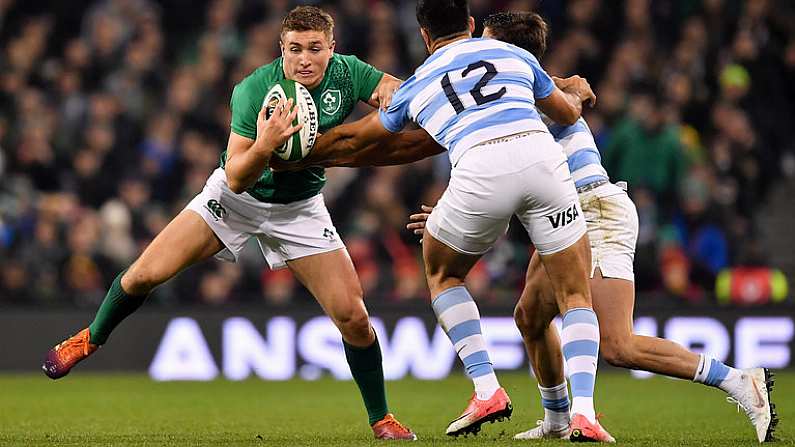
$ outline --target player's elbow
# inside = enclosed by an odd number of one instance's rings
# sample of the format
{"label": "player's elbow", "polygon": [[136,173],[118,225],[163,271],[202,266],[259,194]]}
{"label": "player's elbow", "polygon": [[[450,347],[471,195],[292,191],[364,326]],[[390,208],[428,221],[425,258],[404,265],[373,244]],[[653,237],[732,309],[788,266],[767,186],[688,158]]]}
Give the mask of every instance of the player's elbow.
{"label": "player's elbow", "polygon": [[231,175],[227,170],[227,183],[229,188],[233,193],[238,194],[244,193],[248,186],[240,179],[233,175]]}
{"label": "player's elbow", "polygon": [[237,182],[229,182],[229,187],[232,192],[236,194],[240,194],[244,192],[246,189],[241,183]]}

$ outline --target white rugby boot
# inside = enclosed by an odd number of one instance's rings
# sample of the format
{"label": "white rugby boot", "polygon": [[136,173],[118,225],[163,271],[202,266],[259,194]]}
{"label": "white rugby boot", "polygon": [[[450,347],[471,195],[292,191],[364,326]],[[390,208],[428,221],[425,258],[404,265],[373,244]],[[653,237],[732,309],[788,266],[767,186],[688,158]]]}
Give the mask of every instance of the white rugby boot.
{"label": "white rugby boot", "polygon": [[571,433],[571,428],[570,424],[560,429],[554,429],[551,427],[546,425],[543,420],[537,420],[537,426],[526,431],[514,435],[513,439],[520,440],[560,439],[568,439]]}
{"label": "white rugby boot", "polygon": [[775,428],[778,423],[778,417],[776,413],[775,406],[770,399],[770,394],[774,384],[774,377],[767,368],[750,368],[741,370],[741,375],[735,388],[730,392],[727,401],[738,405],[738,410],[742,408],[756,430],[757,438],[760,443],[772,441]]}

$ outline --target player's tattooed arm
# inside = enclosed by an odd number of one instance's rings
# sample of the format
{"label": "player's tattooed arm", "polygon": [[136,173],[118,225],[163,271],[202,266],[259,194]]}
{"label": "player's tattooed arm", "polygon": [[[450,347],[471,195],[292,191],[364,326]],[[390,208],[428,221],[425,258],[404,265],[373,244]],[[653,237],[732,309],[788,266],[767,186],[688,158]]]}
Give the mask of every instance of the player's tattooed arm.
{"label": "player's tattooed arm", "polygon": [[313,165],[323,165],[337,159],[345,159],[352,156],[365,149],[372,144],[382,142],[394,134],[384,128],[379,118],[378,112],[374,112],[361,119],[351,123],[338,126],[333,128],[319,137],[309,155],[301,162]]}
{"label": "player's tattooed arm", "polygon": [[368,103],[372,106],[386,111],[391,103],[392,97],[403,81],[385,72],[381,80],[374,90]]}
{"label": "player's tattooed arm", "polygon": [[270,117],[266,119],[266,107],[261,109],[257,119],[257,137],[255,141],[231,132],[227,150],[225,169],[228,185],[233,192],[240,194],[255,184],[262,172],[267,166],[274,149],[284,144],[287,139],[296,132],[301,129],[302,125],[293,126],[292,123],[297,115],[298,109],[293,107],[293,99],[286,100],[280,99]]}
{"label": "player's tattooed arm", "polygon": [[390,134],[385,138],[360,148],[347,144],[341,135],[335,135],[334,130],[321,136],[316,143],[309,155],[298,163],[288,163],[275,158],[271,160],[271,166],[275,171],[304,169],[312,166],[333,167],[369,167],[398,165],[411,163],[443,152],[444,148],[434,141],[430,135],[422,129]]}
{"label": "player's tattooed arm", "polygon": [[557,123],[565,125],[570,125],[575,123],[581,115],[583,103],[590,102],[591,106],[595,105],[596,97],[587,80],[579,76],[574,76],[565,79],[557,78],[552,78],[557,86],[547,98],[539,99],[535,102],[540,110]]}
{"label": "player's tattooed arm", "polygon": [[345,155],[338,156],[323,163],[323,167],[363,167],[386,166],[408,164],[444,152],[444,148],[433,140],[424,130],[412,130],[395,134],[381,142],[371,144],[361,150]]}

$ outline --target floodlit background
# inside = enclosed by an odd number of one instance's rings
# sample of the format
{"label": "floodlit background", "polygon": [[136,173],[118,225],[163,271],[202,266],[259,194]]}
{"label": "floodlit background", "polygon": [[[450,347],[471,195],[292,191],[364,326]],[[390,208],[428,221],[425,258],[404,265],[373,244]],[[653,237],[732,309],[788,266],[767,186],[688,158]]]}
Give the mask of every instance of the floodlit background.
{"label": "floodlit background", "polygon": [[[5,334],[38,327],[34,349],[23,342],[16,357],[6,358],[2,368],[32,369],[46,348],[89,321],[111,281],[203,186],[229,136],[231,87],[254,69],[278,57],[279,21],[296,2],[241,0],[37,0],[0,0],[0,308]],[[551,23],[550,49],[542,63],[551,74],[587,76],[599,98],[598,107],[585,113],[612,181],[627,180],[641,218],[636,261],[638,330],[668,336],[731,359],[770,342],[775,349],[764,354],[772,367],[790,365],[794,305],[787,287],[795,278],[793,207],[795,203],[795,4],[785,0],[621,1],[470,1],[478,23],[492,12],[505,9],[537,10]],[[449,164],[444,155],[407,166],[377,169],[330,169],[324,198],[354,260],[373,314],[384,317],[386,332],[392,332],[403,317],[419,317],[434,335],[417,238],[405,230],[406,217],[422,203],[434,204],[447,183]],[[123,324],[119,332],[148,333],[149,345],[108,348],[102,368],[147,369],[173,321],[183,330],[191,324],[168,318],[186,314],[199,325],[221,318],[202,334],[214,354],[223,350],[224,322],[244,306],[255,332],[239,328],[234,334],[267,335],[272,316],[286,316],[296,327],[284,337],[296,343],[297,365],[324,363],[307,359],[300,350],[302,325],[321,311],[288,271],[270,272],[253,242],[237,265],[208,260],[156,290],[142,312]],[[346,0],[319,3],[335,16],[337,51],[357,56],[396,76],[408,77],[425,56],[411,1]],[[469,287],[489,315],[508,318],[521,287],[530,253],[526,234],[517,224],[471,273]],[[681,334],[685,325],[701,338],[694,341]],[[523,351],[512,349],[520,358],[509,368],[522,368]],[[682,323],[675,316],[709,318]],[[772,333],[767,342],[747,334]],[[511,331],[510,319],[498,326]],[[123,345],[120,334],[110,340]]]}
{"label": "floodlit background", "polygon": [[[252,242],[237,265],[208,260],[157,289],[145,306],[117,327],[107,344],[65,378],[53,383],[39,371],[46,350],[90,322],[110,283],[201,188],[217,163],[229,135],[229,100],[233,86],[254,69],[277,58],[280,20],[297,2],[286,0],[0,0],[0,407],[0,445],[252,445],[372,446],[372,433],[343,352],[338,330],[288,271],[270,272]],[[738,367],[763,366],[779,370],[773,396],[780,416],[779,445],[793,445],[795,305],[790,286],[795,282],[795,3],[790,0],[470,0],[476,21],[503,9],[538,10],[551,24],[550,48],[542,63],[551,74],[587,76],[599,98],[597,107],[585,113],[612,181],[627,181],[640,215],[635,332],[665,337]],[[447,185],[450,164],[443,155],[408,166],[377,169],[330,169],[324,193],[331,215],[355,262],[382,351],[390,409],[420,436],[419,446],[449,443],[443,429],[460,411],[472,388],[429,306],[417,238],[405,230],[406,218],[423,203],[433,204]],[[757,445],[751,424],[713,388],[601,366],[595,399],[605,425],[620,441],[639,446],[676,445],[724,446]],[[543,411],[519,333],[511,317],[530,254],[527,237],[517,224],[470,274],[469,287],[481,307],[483,331],[494,367],[514,402],[513,420],[485,427],[480,436],[454,441],[467,445],[507,445],[512,435],[532,427]],[[343,0],[317,2],[335,16],[338,52],[355,55],[396,76],[408,77],[425,56],[411,0]]]}

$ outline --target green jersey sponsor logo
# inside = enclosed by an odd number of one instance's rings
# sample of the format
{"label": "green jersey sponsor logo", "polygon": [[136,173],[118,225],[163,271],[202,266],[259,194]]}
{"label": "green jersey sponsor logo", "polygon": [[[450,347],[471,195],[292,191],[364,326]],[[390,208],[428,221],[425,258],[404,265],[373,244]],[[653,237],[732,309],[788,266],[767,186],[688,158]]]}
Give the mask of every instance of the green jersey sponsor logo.
{"label": "green jersey sponsor logo", "polygon": [[337,89],[326,89],[321,95],[321,109],[325,114],[329,115],[333,115],[337,113],[340,109],[342,102],[342,98],[341,91]]}

